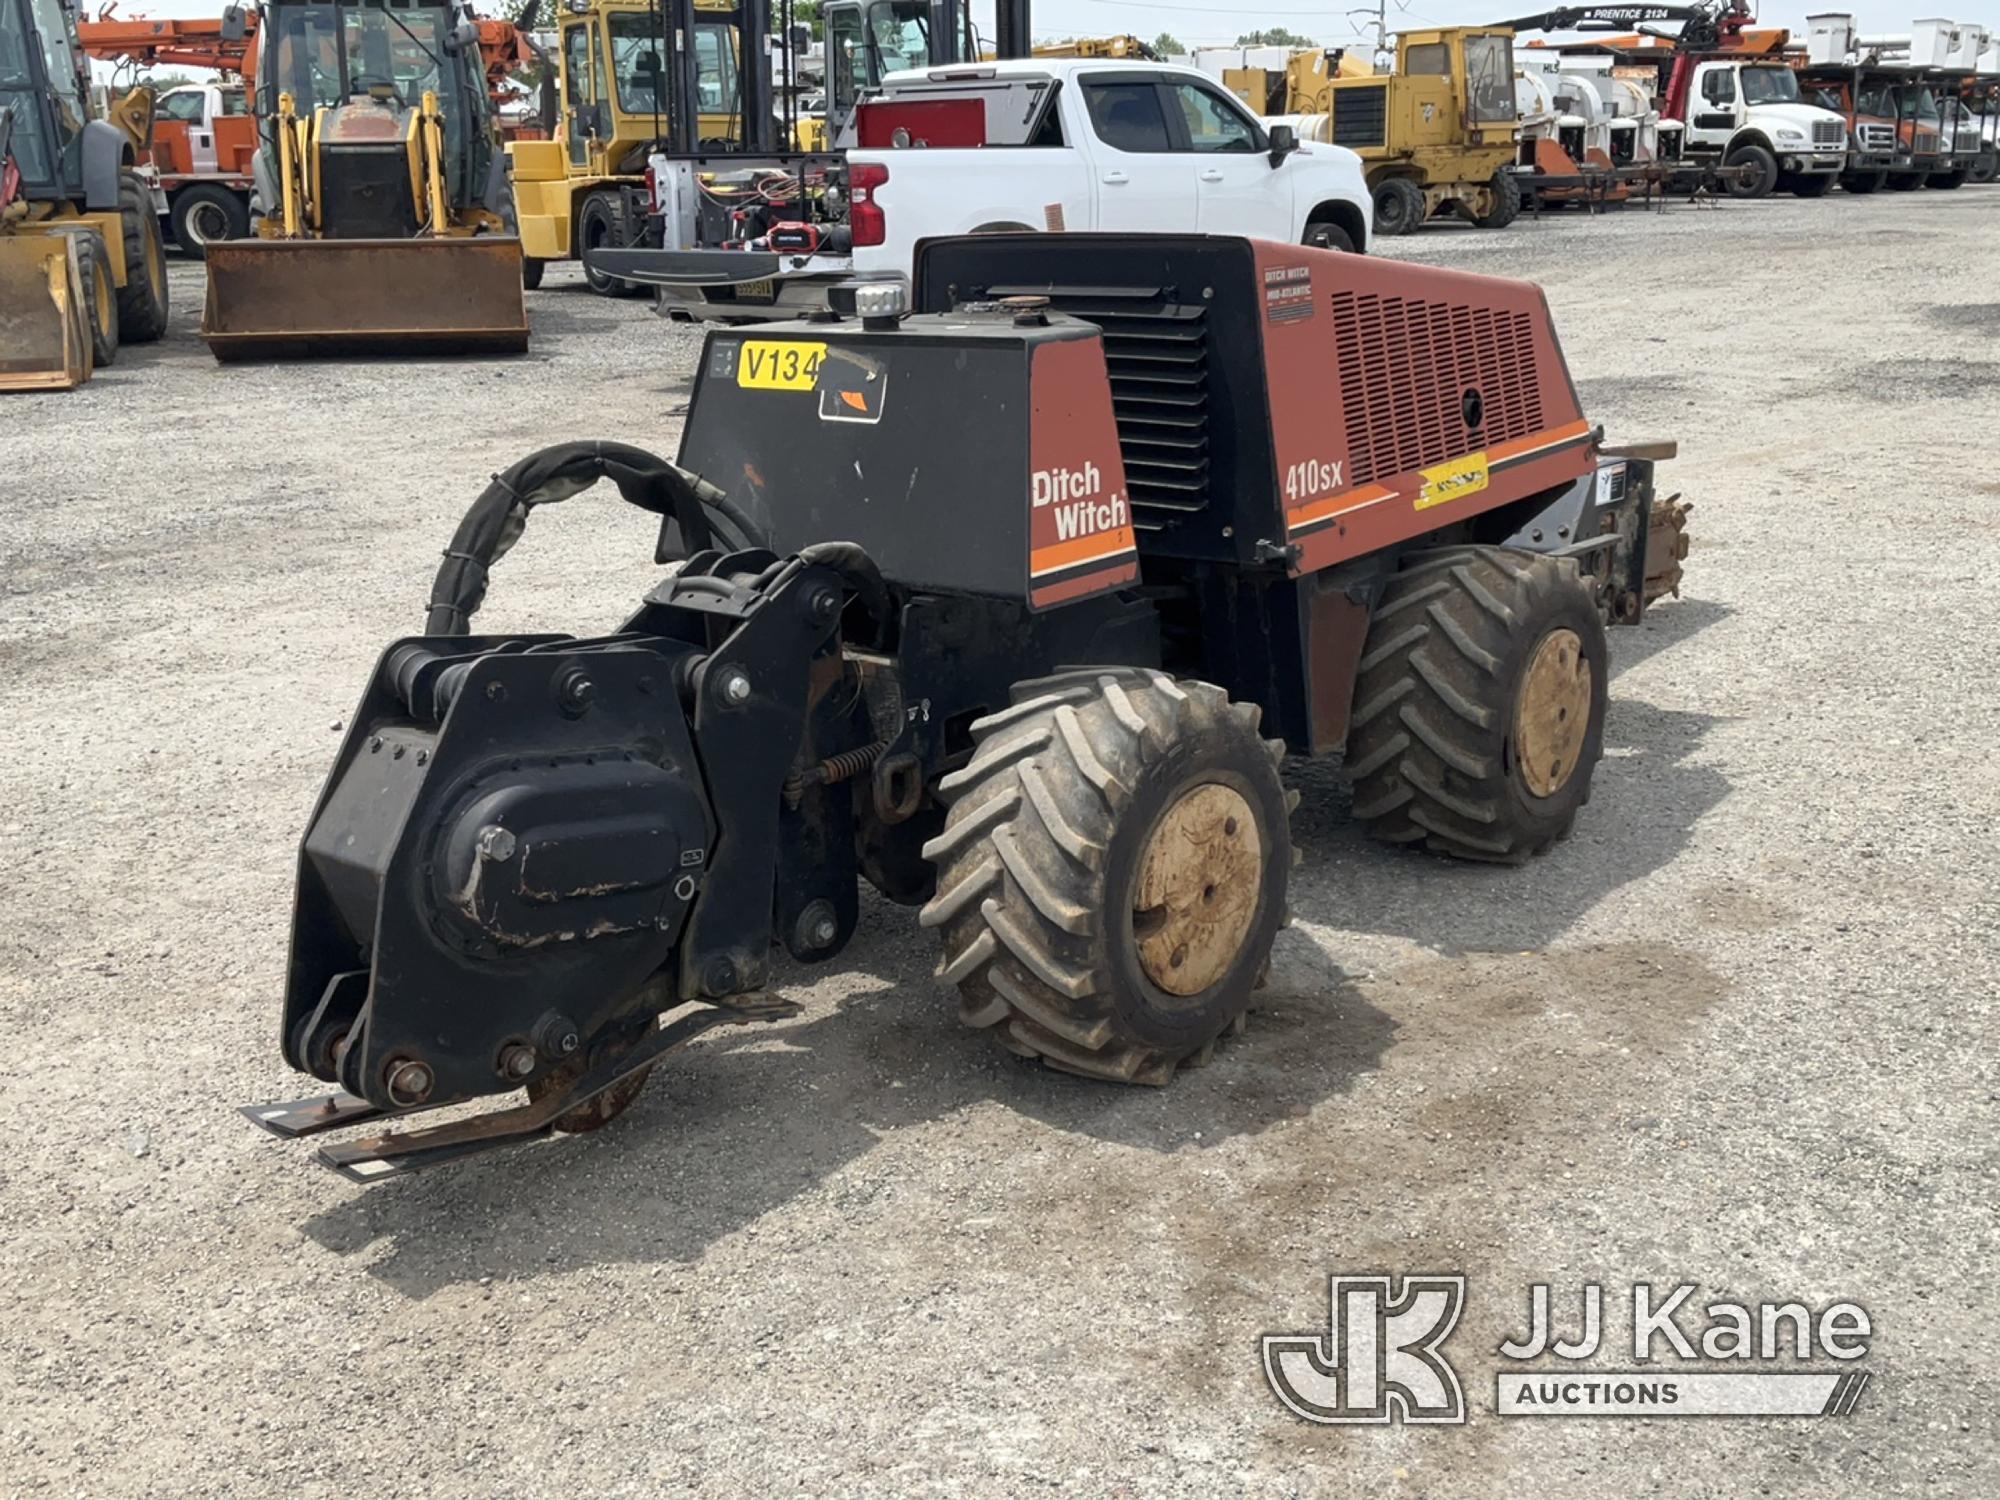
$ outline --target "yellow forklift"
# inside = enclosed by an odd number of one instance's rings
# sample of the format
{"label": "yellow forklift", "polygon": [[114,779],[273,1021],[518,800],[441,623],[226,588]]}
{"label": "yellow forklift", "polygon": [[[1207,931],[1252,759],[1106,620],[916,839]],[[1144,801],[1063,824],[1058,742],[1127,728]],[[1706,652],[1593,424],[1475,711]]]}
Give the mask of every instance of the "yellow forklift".
{"label": "yellow forklift", "polygon": [[1374,203],[1375,231],[1387,235],[1407,233],[1437,214],[1452,212],[1482,227],[1501,228],[1519,215],[1520,188],[1508,169],[1516,156],[1519,121],[1514,89],[1513,33],[1503,28],[1471,27],[1411,31],[1398,34],[1393,74],[1326,80],[1326,112],[1317,137],[1355,151],[1361,158]]}
{"label": "yellow forklift", "polygon": [[166,330],[168,311],[166,267],[151,191],[135,165],[151,134],[151,91],[138,90],[114,112],[117,121],[92,118],[87,61],[78,40],[73,0],[0,0],[0,389],[72,389],[113,359],[120,344],[156,341]]}
{"label": "yellow forklift", "polygon": [[[587,250],[642,245],[650,206],[645,177],[649,155],[658,150],[738,152],[777,149],[764,39],[769,13],[765,0],[569,0],[557,16],[555,108],[544,108],[552,139],[512,141],[508,145],[524,260],[524,283],[535,289],[548,262],[580,259]],[[643,290],[584,265],[586,281],[601,296],[623,296]]]}

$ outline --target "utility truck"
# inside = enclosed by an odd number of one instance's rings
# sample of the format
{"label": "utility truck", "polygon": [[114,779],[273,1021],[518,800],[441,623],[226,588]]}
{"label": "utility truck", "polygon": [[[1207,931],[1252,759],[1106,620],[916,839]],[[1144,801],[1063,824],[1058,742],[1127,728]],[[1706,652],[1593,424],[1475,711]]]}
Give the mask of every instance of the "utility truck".
{"label": "utility truck", "polygon": [[[1839,115],[1806,102],[1786,54],[1791,39],[1784,29],[1756,28],[1746,0],[1697,5],[1570,7],[1501,23],[1516,30],[1601,32],[1642,22],[1637,33],[1607,37],[1591,46],[1568,44],[1566,51],[1602,50],[1629,65],[1652,64],[1656,70],[1661,152],[1692,164],[1730,168],[1722,180],[1733,197],[1762,198],[1780,186],[1807,198],[1823,194],[1837,178],[1847,159],[1848,123]],[[1678,23],[1678,32],[1661,32],[1655,23]]]}
{"label": "utility truck", "polygon": [[852,278],[907,279],[919,241],[952,234],[1070,230],[1175,233],[1244,233],[1283,242],[1363,253],[1369,240],[1370,195],[1355,153],[1334,145],[1300,144],[1291,126],[1263,124],[1217,81],[1190,67],[1088,59],[1033,59],[899,72],[856,109],[857,148],[745,186],[663,154],[651,161],[661,250],[602,251],[586,259],[594,273],[658,287],[663,311],[752,321],[786,317],[825,306],[828,288]]}

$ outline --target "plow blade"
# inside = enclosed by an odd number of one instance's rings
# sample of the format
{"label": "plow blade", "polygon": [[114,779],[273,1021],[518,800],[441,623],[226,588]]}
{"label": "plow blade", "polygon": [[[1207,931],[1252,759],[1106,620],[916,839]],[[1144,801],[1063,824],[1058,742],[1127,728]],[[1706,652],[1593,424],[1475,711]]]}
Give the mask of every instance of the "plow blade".
{"label": "plow blade", "polygon": [[208,291],[200,333],[219,361],[308,358],[332,355],[494,353],[523,352],[528,344],[528,327],[522,289],[522,253],[518,238],[481,237],[424,239],[279,240],[248,239],[209,243],[205,248]]}
{"label": "plow blade", "polygon": [[0,234],[0,390],[68,390],[88,381],[92,370],[89,326],[84,307],[80,264],[74,239],[68,234]]}

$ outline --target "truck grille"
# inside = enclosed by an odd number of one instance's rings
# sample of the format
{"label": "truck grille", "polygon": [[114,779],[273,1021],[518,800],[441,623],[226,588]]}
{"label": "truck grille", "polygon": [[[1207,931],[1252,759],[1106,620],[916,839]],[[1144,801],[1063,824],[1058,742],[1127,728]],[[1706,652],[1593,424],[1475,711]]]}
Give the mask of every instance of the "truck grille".
{"label": "truck grille", "polygon": [[1487,446],[1538,433],[1543,425],[1532,319],[1525,313],[1342,290],[1334,294],[1332,304],[1351,485],[1411,472],[1463,454],[1467,447],[1461,406],[1466,390],[1478,390],[1485,412],[1479,435]]}
{"label": "truck grille", "polygon": [[1845,127],[1842,122],[1814,121],[1812,128],[1812,138],[1815,145],[1839,145],[1845,142]]}
{"label": "truck grille", "polygon": [[1351,148],[1382,146],[1386,140],[1386,85],[1339,87],[1332,90],[1332,127],[1334,144]]}
{"label": "truck grille", "polygon": [[1139,530],[1160,531],[1182,516],[1203,510],[1207,504],[1210,466],[1208,338],[1205,303],[1182,304],[1160,289],[1037,287],[1057,311],[1096,324],[1101,331],[1134,525]]}
{"label": "truck grille", "polygon": [[1862,148],[1873,151],[1888,151],[1894,149],[1896,141],[1895,126],[1884,124],[1867,124],[1860,127],[1858,132]]}

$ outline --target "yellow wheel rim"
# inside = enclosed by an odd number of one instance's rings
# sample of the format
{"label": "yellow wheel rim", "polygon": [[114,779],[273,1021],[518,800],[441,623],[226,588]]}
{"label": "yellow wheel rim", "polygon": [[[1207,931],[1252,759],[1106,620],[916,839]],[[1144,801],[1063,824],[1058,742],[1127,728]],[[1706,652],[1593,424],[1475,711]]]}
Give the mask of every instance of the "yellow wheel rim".
{"label": "yellow wheel rim", "polygon": [[116,330],[116,292],[104,263],[100,260],[94,264],[93,273],[95,284],[95,313],[100,333],[107,340]]}
{"label": "yellow wheel rim", "polygon": [[1530,793],[1547,799],[1562,790],[1573,774],[1588,732],[1592,703],[1593,672],[1576,632],[1559,628],[1548,633],[1539,643],[1523,678],[1517,700],[1513,736],[1516,764]]}
{"label": "yellow wheel rim", "polygon": [[1263,854],[1260,833],[1248,802],[1235,789],[1209,782],[1186,792],[1164,812],[1152,833],[1140,865],[1132,913],[1141,969],[1154,985],[1173,996],[1192,996],[1209,988],[1226,974],[1247,940],[1260,902]]}

